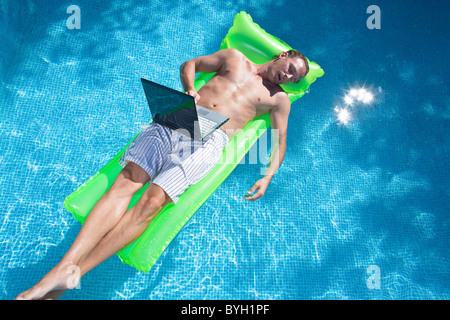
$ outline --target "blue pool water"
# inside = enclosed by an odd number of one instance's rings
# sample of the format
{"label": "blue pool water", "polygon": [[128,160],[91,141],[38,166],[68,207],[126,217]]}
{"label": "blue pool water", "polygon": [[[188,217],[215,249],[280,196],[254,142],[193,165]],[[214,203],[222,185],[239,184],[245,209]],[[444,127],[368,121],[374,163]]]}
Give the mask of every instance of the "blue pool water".
{"label": "blue pool water", "polygon": [[[141,0],[77,1],[22,0],[0,2],[0,110],[0,299],[10,299],[36,282],[63,256],[81,227],[63,207],[63,200],[116,154],[150,117],[139,79],[144,77],[180,90],[179,65],[186,60],[216,51],[237,13],[245,10],[263,28],[301,51],[324,68],[326,74],[313,85],[309,93],[293,104],[288,133],[288,149],[283,165],[272,182],[265,197],[256,202],[247,202],[241,197],[261,175],[264,159],[255,164],[241,164],[183,228],[148,274],[139,272],[113,257],[86,275],[81,282],[81,288],[66,292],[63,299],[448,299],[450,295],[450,170],[450,146],[449,37],[450,5],[448,1],[324,1],[253,0],[245,1],[145,1]],[[345,105],[345,97],[351,97],[351,89],[364,88],[374,99],[368,104]],[[381,9],[381,29],[368,29],[366,9],[374,3]],[[74,4],[81,8],[81,29],[68,29],[66,8]],[[350,117],[337,113],[334,109],[351,111]]]}

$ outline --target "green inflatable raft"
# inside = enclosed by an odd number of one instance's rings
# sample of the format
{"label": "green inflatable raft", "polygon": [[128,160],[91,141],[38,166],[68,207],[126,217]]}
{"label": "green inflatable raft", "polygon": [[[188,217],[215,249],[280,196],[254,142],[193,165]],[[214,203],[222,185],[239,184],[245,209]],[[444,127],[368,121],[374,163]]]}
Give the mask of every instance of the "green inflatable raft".
{"label": "green inflatable raft", "polygon": [[[251,121],[235,136],[230,140],[224,151],[222,158],[210,173],[198,183],[188,188],[180,197],[176,205],[170,203],[162,210],[138,239],[118,253],[120,259],[138,270],[148,272],[173,239],[194,214],[230,174],[252,146],[270,125],[269,115],[266,114]],[[271,60],[274,55],[292,48],[284,42],[263,30],[259,25],[253,22],[251,17],[243,11],[236,15],[232,26],[221,44],[220,49],[231,48],[238,49],[256,64],[261,64]],[[102,168],[74,192],[65,199],[64,206],[79,221],[83,223],[96,203],[111,186],[122,168],[118,161],[132,139],[123,149]],[[287,84],[282,86],[292,102],[303,96],[313,82],[325,73],[316,62],[309,61],[310,70],[306,77],[298,83]],[[194,82],[197,91],[212,78],[214,74],[200,73]],[[134,206],[149,185],[145,185],[131,200],[130,207]]]}

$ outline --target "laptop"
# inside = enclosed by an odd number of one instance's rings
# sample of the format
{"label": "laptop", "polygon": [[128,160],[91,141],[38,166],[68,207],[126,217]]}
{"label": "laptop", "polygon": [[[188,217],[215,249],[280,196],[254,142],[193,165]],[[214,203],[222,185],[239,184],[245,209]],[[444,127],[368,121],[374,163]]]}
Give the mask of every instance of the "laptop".
{"label": "laptop", "polygon": [[178,131],[197,141],[202,141],[213,132],[230,119],[223,115],[206,108],[196,105],[193,97],[189,95],[145,79],[141,78],[141,82],[143,87],[153,120],[157,123]]}

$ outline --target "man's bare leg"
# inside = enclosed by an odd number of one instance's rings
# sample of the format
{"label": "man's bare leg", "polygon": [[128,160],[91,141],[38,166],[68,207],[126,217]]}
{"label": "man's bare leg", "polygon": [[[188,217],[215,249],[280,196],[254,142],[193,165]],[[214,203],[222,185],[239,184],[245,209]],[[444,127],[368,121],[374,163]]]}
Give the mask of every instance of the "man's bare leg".
{"label": "man's bare leg", "polygon": [[65,290],[69,288],[68,279],[72,275],[69,271],[78,265],[79,261],[87,256],[91,250],[95,248],[102,238],[116,226],[126,211],[133,195],[148,182],[150,178],[144,170],[134,163],[128,163],[126,167],[120,172],[113,185],[103,196],[93,208],[76,238],[71,247],[58,264],[32,288],[20,294],[16,299],[37,299],[44,298],[49,292],[59,290]]}
{"label": "man's bare leg", "polygon": [[[141,198],[135,206],[129,209],[120,221],[99,243],[83,260],[79,261],[80,274],[80,278],[88,272],[135,240],[141,235],[164,206],[171,201],[170,197],[159,186],[152,184],[144,193]],[[43,295],[41,299],[55,300],[59,298],[68,288],[50,291]]]}
{"label": "man's bare leg", "polygon": [[[129,209],[119,222],[99,243],[83,260],[79,261],[80,274],[80,278],[88,272],[138,238],[145,230],[151,222],[166,204],[172,201],[170,198],[159,186],[152,184],[144,193],[141,198],[135,206]],[[59,298],[68,288],[64,289],[51,291],[44,295],[41,299],[55,300]]]}
{"label": "man's bare leg", "polygon": [[152,183],[134,207],[130,208],[113,230],[107,234],[91,252],[79,264],[81,275],[82,276],[110,257],[118,252],[137,239],[147,228],[153,219],[157,216],[164,206],[171,202],[170,198],[161,187]]}
{"label": "man's bare leg", "polygon": [[92,250],[105,235],[115,227],[125,213],[134,194],[144,186],[150,179],[146,171],[134,163],[128,163],[124,169],[120,173],[112,186],[98,202],[88,216],[76,239],[69,250],[64,257],[67,261],[71,261],[75,264]]}

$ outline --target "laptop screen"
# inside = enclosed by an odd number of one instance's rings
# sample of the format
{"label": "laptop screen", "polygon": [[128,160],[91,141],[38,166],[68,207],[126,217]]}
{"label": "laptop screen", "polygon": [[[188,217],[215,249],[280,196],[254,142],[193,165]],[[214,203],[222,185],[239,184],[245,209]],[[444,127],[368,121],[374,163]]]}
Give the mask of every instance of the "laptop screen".
{"label": "laptop screen", "polygon": [[187,130],[192,138],[194,135],[195,122],[198,121],[198,118],[193,97],[175,90],[158,84],[145,79],[141,79],[144,90],[150,109],[154,121],[167,126],[172,129],[177,130],[182,129]]}

